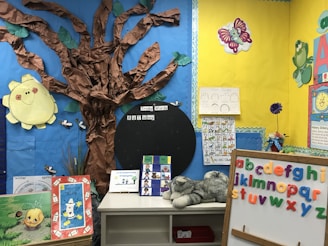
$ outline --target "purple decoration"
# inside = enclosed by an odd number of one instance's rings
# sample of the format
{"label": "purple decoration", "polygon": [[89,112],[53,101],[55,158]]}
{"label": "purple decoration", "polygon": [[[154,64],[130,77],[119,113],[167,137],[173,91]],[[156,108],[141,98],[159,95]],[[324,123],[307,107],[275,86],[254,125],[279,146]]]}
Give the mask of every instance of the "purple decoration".
{"label": "purple decoration", "polygon": [[278,103],[273,103],[270,107],[270,109],[271,113],[275,114],[279,114],[282,110],[282,106],[281,103],[276,102]]}

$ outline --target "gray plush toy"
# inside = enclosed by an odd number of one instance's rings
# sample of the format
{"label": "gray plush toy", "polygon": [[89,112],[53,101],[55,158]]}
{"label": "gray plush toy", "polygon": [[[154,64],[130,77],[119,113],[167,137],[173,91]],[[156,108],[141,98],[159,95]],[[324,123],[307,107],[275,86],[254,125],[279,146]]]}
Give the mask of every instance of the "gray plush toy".
{"label": "gray plush toy", "polygon": [[172,201],[172,205],[176,208],[183,208],[187,206],[207,202],[226,202],[227,192],[228,187],[229,179],[226,175],[220,172],[216,171],[210,171],[204,174],[204,180],[193,180],[187,177],[183,176],[177,176],[170,181],[169,186],[169,190],[164,192],[162,196],[165,199]]}

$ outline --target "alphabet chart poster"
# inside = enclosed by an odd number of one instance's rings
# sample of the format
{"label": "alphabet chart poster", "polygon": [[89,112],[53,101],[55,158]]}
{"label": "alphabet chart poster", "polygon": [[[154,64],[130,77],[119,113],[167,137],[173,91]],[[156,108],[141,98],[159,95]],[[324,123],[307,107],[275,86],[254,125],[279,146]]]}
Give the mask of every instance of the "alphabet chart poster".
{"label": "alphabet chart poster", "polygon": [[202,116],[202,139],[203,155],[204,165],[230,165],[231,158],[231,154],[232,150],[236,148],[236,141],[235,120],[233,116]]}
{"label": "alphabet chart poster", "polygon": [[261,245],[266,246],[299,245],[304,246],[327,245],[327,229],[326,225],[327,209],[327,185],[328,181],[327,170],[328,158],[292,155],[278,153],[243,150],[233,150],[230,168],[230,181],[228,193],[222,238],[222,246],[231,246],[236,245],[240,246]]}

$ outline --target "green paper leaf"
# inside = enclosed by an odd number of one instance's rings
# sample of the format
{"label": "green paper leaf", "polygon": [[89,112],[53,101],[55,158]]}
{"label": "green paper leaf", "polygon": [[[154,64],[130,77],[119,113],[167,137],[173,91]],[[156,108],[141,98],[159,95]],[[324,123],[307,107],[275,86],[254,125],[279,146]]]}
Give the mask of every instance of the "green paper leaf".
{"label": "green paper leaf", "polygon": [[181,66],[184,66],[192,62],[191,58],[183,54],[181,54],[178,52],[174,52],[173,55],[175,59],[174,59],[177,64]]}
{"label": "green paper leaf", "polygon": [[157,92],[153,94],[147,97],[146,97],[144,101],[162,101],[167,97],[165,96],[159,92]]}
{"label": "green paper leaf", "polygon": [[[141,101],[147,102],[148,101],[164,101],[166,97],[166,96],[162,94],[159,92],[155,92],[155,93],[145,98]],[[129,103],[124,105],[123,105],[120,107],[121,111],[125,114],[131,109],[133,108],[135,104]]]}
{"label": "green paper leaf", "polygon": [[9,32],[10,33],[16,36],[21,38],[25,38],[29,36],[29,34],[28,30],[24,27],[18,25],[12,24],[8,22],[5,22],[6,27]]}
{"label": "green paper leaf", "polygon": [[72,38],[70,34],[65,28],[61,26],[59,30],[58,35],[60,40],[66,47],[70,49],[77,48],[78,46],[74,39]]}
{"label": "green paper leaf", "polygon": [[72,113],[75,113],[80,111],[79,103],[77,101],[73,100],[64,108],[64,111]]}
{"label": "green paper leaf", "polygon": [[133,106],[132,104],[126,104],[124,106],[123,104],[120,108],[121,110],[125,115],[131,108],[132,110]]}
{"label": "green paper leaf", "polygon": [[124,8],[122,4],[120,3],[122,2],[116,1],[113,3],[113,13],[115,17],[116,15],[116,17],[120,15],[124,12]]}
{"label": "green paper leaf", "polygon": [[153,7],[153,5],[151,1],[151,0],[140,0],[139,3],[145,7],[148,8],[149,12]]}

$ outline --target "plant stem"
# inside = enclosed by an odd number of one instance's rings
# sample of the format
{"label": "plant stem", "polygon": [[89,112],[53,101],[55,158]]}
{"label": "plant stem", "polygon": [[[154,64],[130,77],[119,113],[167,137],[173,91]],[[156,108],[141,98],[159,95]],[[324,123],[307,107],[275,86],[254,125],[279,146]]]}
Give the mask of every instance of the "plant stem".
{"label": "plant stem", "polygon": [[277,115],[277,132],[279,132],[279,127],[278,114]]}

